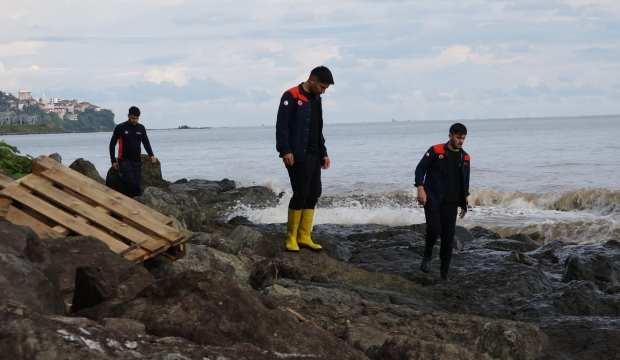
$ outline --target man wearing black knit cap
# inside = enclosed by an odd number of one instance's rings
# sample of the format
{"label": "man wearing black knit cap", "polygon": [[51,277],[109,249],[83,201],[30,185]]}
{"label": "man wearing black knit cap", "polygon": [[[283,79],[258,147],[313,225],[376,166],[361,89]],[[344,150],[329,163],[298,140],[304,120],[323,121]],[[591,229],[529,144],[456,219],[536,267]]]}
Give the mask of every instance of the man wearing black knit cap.
{"label": "man wearing black knit cap", "polygon": [[277,118],[276,131],[276,148],[288,172],[293,192],[289,205],[288,216],[286,248],[290,251],[300,251],[299,245],[315,250],[322,250],[321,246],[313,241],[311,237],[315,207],[322,191],[321,170],[330,168],[330,159],[327,154],[323,132],[323,124],[321,96],[334,81],[330,70],[324,66],[320,66],[313,69],[305,82],[291,88],[284,93],[280,101]]}

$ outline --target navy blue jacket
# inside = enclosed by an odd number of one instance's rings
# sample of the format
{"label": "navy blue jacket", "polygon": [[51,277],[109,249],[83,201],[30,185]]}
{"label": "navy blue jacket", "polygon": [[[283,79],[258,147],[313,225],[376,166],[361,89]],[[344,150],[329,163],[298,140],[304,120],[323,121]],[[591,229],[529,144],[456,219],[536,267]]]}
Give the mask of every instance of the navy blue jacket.
{"label": "navy blue jacket", "polygon": [[[305,158],[310,134],[311,118],[312,120],[310,99],[304,94],[301,84],[286,91],[282,96],[278,110],[276,126],[276,148],[281,157],[288,153],[293,153],[295,161],[303,162]],[[324,159],[327,155],[323,133],[323,125],[321,99],[318,95],[315,101],[318,101],[321,112],[319,128],[320,130],[320,157]]]}
{"label": "navy blue jacket", "polygon": [[109,150],[111,161],[112,163],[116,162],[115,152],[115,148],[118,142],[118,160],[128,160],[136,162],[140,162],[141,146],[143,144],[149,156],[153,156],[153,152],[147,135],[145,127],[141,124],[132,125],[129,121],[116,125],[116,126],[109,144]]}
{"label": "navy blue jacket", "polygon": [[[433,206],[437,206],[441,204],[447,192],[448,183],[447,178],[448,175],[446,155],[446,148],[449,144],[438,144],[431,147],[424,155],[418,164],[415,170],[415,187],[423,185],[427,193],[429,203]],[[461,169],[462,189],[463,196],[458,205],[462,207],[467,206],[467,196],[469,196],[470,161],[472,161],[468,153],[461,149],[461,158],[459,162],[459,168]]]}

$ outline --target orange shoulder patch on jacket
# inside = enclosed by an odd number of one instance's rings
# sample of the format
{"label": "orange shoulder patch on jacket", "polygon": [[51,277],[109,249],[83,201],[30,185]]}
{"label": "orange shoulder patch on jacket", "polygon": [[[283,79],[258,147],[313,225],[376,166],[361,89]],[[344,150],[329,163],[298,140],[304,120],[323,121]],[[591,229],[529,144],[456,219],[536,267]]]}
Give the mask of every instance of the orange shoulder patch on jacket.
{"label": "orange shoulder patch on jacket", "polygon": [[444,155],[445,153],[445,144],[436,144],[438,145],[434,145],[433,148],[434,153],[438,155]]}

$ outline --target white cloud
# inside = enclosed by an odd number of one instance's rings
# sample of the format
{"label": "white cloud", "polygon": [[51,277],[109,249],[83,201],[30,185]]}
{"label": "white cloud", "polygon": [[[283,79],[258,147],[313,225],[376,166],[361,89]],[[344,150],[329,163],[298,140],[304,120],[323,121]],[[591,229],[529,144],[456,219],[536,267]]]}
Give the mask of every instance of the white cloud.
{"label": "white cloud", "polygon": [[15,42],[0,43],[0,56],[6,57],[15,56],[35,55],[45,45],[41,42],[33,41],[13,41]]}
{"label": "white cloud", "polygon": [[300,68],[304,71],[308,71],[314,67],[319,65],[323,65],[335,60],[341,59],[340,50],[338,46],[332,45],[316,45],[318,46],[303,47],[296,49],[293,55],[298,66]]}
{"label": "white cloud", "polygon": [[501,58],[491,53],[478,51],[473,50],[471,47],[463,45],[453,45],[441,51],[439,55],[431,61],[439,65],[447,66],[469,62],[473,64],[483,65],[506,64],[516,61],[516,58]]}
{"label": "white cloud", "polygon": [[183,5],[185,2],[185,0],[144,0],[144,1],[147,6],[149,5],[153,5],[167,7],[173,7]]}
{"label": "white cloud", "polygon": [[178,87],[182,87],[186,85],[189,80],[187,72],[187,68],[183,67],[174,67],[158,67],[152,68],[146,71],[144,75],[144,79],[148,82],[159,84],[163,82],[169,82],[174,84]]}

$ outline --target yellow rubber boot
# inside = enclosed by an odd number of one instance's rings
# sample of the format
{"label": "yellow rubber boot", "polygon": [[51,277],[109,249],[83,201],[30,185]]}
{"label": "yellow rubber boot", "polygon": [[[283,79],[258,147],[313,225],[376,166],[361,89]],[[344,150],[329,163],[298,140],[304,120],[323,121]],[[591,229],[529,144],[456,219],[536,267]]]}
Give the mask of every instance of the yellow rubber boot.
{"label": "yellow rubber boot", "polygon": [[322,246],[314,242],[311,237],[314,217],[314,209],[304,209],[302,212],[301,221],[299,229],[299,237],[298,241],[300,245],[307,247],[313,250],[321,250]]}
{"label": "yellow rubber boot", "polygon": [[296,252],[300,251],[297,240],[297,235],[300,222],[302,214],[302,210],[289,209],[288,212],[287,237],[286,244],[286,249],[289,251],[296,251]]}

